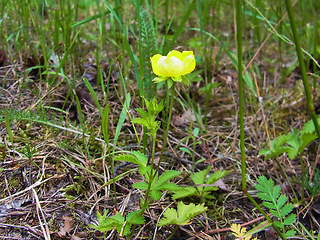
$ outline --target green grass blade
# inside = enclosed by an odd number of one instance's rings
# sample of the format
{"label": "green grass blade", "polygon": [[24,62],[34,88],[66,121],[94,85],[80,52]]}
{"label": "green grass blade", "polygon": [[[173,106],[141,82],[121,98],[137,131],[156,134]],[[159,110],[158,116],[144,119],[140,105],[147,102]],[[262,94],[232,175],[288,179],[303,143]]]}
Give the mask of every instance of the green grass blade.
{"label": "green grass blade", "polygon": [[130,103],[131,99],[130,93],[127,93],[124,104],[123,103],[123,108],[120,114],[118,122],[114,139],[114,146],[116,146],[117,141],[121,131],[121,129],[125,120],[127,113],[129,110]]}
{"label": "green grass blade", "polygon": [[144,96],[143,83],[142,84],[140,73],[138,69],[136,59],[131,49],[128,38],[128,30],[124,28],[124,27],[121,22],[121,21],[116,13],[109,3],[105,0],[102,1],[109,10],[112,16],[115,18],[119,25],[121,30],[123,33],[124,41],[124,45],[129,56],[132,62],[134,69],[139,91],[140,96]]}
{"label": "green grass blade", "polygon": [[189,3],[189,5],[188,9],[185,13],[185,14],[182,19],[179,26],[175,32],[169,45],[168,46],[166,53],[170,51],[172,48],[178,37],[183,30],[184,26],[190,15],[194,9],[196,1],[195,0],[191,0]]}
{"label": "green grass blade", "polygon": [[100,104],[96,94],[94,90],[91,85],[87,79],[88,78],[83,78],[83,80],[90,93],[94,100],[94,101],[98,108],[101,116],[102,116],[102,112]]}
{"label": "green grass blade", "polygon": [[106,15],[110,14],[110,11],[108,10],[106,11],[105,11],[101,13],[96,14],[92,16],[86,18],[78,22],[74,23],[71,27],[72,28],[79,26],[80,26],[94,20],[105,16]]}

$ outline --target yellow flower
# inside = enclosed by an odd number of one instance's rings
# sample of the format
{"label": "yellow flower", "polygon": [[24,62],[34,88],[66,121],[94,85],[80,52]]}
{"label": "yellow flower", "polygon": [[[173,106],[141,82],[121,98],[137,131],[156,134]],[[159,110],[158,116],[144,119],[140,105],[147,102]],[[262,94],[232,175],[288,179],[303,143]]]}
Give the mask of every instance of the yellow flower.
{"label": "yellow flower", "polygon": [[153,73],[161,78],[154,78],[154,82],[160,82],[165,80],[170,77],[173,81],[180,82],[184,79],[181,77],[192,72],[195,68],[195,58],[192,51],[185,51],[181,52],[174,50],[169,52],[167,56],[163,56],[159,54],[154,55],[151,59]]}

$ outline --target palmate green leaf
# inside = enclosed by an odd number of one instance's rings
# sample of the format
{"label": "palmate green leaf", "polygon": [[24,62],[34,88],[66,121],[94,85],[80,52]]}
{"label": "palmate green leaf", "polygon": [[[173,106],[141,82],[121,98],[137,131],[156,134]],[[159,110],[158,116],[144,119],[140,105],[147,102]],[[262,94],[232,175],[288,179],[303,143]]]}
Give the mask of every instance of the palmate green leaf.
{"label": "palmate green leaf", "polygon": [[148,121],[146,119],[140,118],[134,118],[133,120],[132,118],[132,123],[139,124],[149,129],[150,129],[149,126]]}
{"label": "palmate green leaf", "polygon": [[150,115],[154,116],[163,110],[163,101],[160,101],[159,105],[156,98],[153,98],[150,102],[146,99],[144,99],[145,103],[146,103],[146,107],[147,109],[150,114]]}
{"label": "palmate green leaf", "polygon": [[140,116],[144,119],[148,119],[149,117],[149,115],[144,109],[140,108],[136,108],[136,110]]}
{"label": "palmate green leaf", "polygon": [[[281,135],[276,139],[271,141],[271,148],[265,148],[259,151],[259,154],[264,155],[266,159],[278,156],[283,153],[287,151],[289,159],[293,159],[295,158],[304,151],[308,144],[317,138],[317,136],[315,133],[315,128],[312,120],[309,120],[300,131],[295,129],[290,133],[286,135]],[[316,120],[320,123],[320,117]]]}
{"label": "palmate green leaf", "polygon": [[167,171],[166,171],[163,173],[162,173],[157,182],[157,186],[160,186],[167,181],[181,174],[180,173],[179,171],[169,170]]}
{"label": "palmate green leaf", "polygon": [[159,201],[162,195],[162,192],[158,190],[151,190],[150,193],[150,197],[156,201]]}
{"label": "palmate green leaf", "polygon": [[[150,195],[154,200],[158,201],[161,197],[162,193],[160,190],[167,190],[174,191],[179,189],[179,186],[171,182],[166,182],[173,178],[179,175],[181,173],[173,170],[169,170],[165,172],[158,178],[158,174],[154,177],[150,187]],[[147,190],[149,184],[146,182],[138,182],[131,185],[134,187],[138,189],[145,190]],[[149,183],[150,178],[149,177],[150,171],[149,174],[147,172],[144,176]]]}
{"label": "palmate green leaf", "polygon": [[135,156],[138,161],[138,165],[141,165],[145,167],[147,166],[148,159],[147,156],[139,151],[131,151],[131,154]]}
{"label": "palmate green leaf", "polygon": [[199,196],[199,194],[195,187],[188,186],[190,187],[180,187],[180,189],[173,191],[172,199],[174,200],[182,198],[184,198],[192,196]]}
{"label": "palmate green leaf", "polygon": [[170,225],[175,224],[175,219],[177,215],[177,211],[173,208],[169,208],[164,212],[163,216],[165,216],[159,221],[158,226]]}
{"label": "palmate green leaf", "polygon": [[[173,194],[172,198],[175,199],[194,196],[199,197],[209,197],[206,192],[214,191],[218,190],[218,186],[200,186],[194,187],[188,186],[190,187],[183,187],[177,190],[172,190]],[[193,173],[192,177],[191,178],[195,185],[209,184],[211,185],[229,173],[229,171],[217,171],[213,173],[208,177],[211,166],[208,166],[206,169],[199,172]]]}
{"label": "palmate green leaf", "polygon": [[93,228],[101,232],[104,232],[109,231],[113,229],[112,224],[112,222],[107,220],[106,218],[108,213],[108,209],[106,210],[102,216],[97,210],[97,217],[99,224],[98,226],[92,225],[94,224],[89,224],[89,227]]}
{"label": "palmate green leaf", "polygon": [[[191,178],[193,182],[197,185],[204,184],[207,177],[211,168],[211,166],[208,166],[207,169],[203,170],[199,172],[194,173]],[[198,191],[203,191],[204,187],[197,187]]]}
{"label": "palmate green leaf", "polygon": [[[309,133],[313,133],[315,131],[315,127],[312,119],[308,121],[303,127],[301,131],[301,135],[307,134]],[[317,119],[318,123],[319,125],[320,123],[320,118]]]}
{"label": "palmate green leaf", "polygon": [[144,224],[145,222],[145,220],[143,216],[142,217],[143,211],[141,210],[136,210],[134,211],[129,213],[126,218],[126,221],[131,224]]}
{"label": "palmate green leaf", "polygon": [[125,219],[124,216],[122,216],[120,212],[117,212],[117,213],[109,218],[107,219],[110,221],[111,221],[113,226],[114,226],[118,233],[120,233],[122,228],[125,223]]}
{"label": "palmate green leaf", "polygon": [[131,151],[130,154],[120,154],[115,156],[114,159],[116,161],[124,161],[133,163],[138,165],[140,170],[140,168],[145,168],[147,165],[147,160],[148,162],[147,156],[139,151]]}
{"label": "palmate green leaf", "polygon": [[186,206],[183,202],[179,202],[176,210],[172,208],[167,209],[164,213],[163,215],[164,217],[159,221],[158,226],[171,225],[186,225],[190,223],[191,218],[192,218],[201,213],[207,211],[207,207],[204,206],[204,203],[200,205],[196,205],[192,203]]}
{"label": "palmate green leaf", "polygon": [[167,183],[164,183],[157,187],[158,190],[164,190],[173,191],[177,191],[181,189],[181,187],[180,187],[174,183],[170,182],[165,182]]}
{"label": "palmate green leaf", "polygon": [[230,173],[230,171],[219,170],[217,171],[216,171],[208,177],[206,181],[204,182],[207,184],[213,184]]}
{"label": "palmate green leaf", "polygon": [[135,188],[143,190],[147,190],[148,188],[148,183],[144,182],[137,182],[132,185],[134,188]]}
{"label": "palmate green leaf", "polygon": [[180,172],[172,170],[168,170],[161,175],[157,181],[155,181],[154,185],[151,185],[151,190],[150,195],[154,200],[158,201],[161,197],[162,193],[158,190],[174,190],[178,189],[178,185],[177,187],[174,183],[168,182],[166,182],[173,178],[179,175],[180,173]]}
{"label": "palmate green leaf", "polygon": [[299,137],[300,131],[298,129],[294,128],[293,127],[293,131],[289,134],[290,138],[288,139],[286,143],[287,143],[294,148],[298,149],[301,143],[301,141]]}
{"label": "palmate green leaf", "polygon": [[259,151],[260,156],[261,155],[265,155],[265,159],[268,159],[273,157],[278,156],[285,152],[286,152],[291,148],[287,146],[283,146],[283,144],[285,144],[290,137],[290,135],[282,135],[271,141],[271,148],[266,148]]}
{"label": "palmate green leaf", "polygon": [[310,143],[314,140],[317,139],[317,135],[313,133],[304,133],[304,134],[300,136],[300,133],[297,137],[297,139],[289,139],[291,140],[287,143],[293,147],[288,150],[288,156],[290,159],[294,159],[295,158],[300,154],[302,153],[309,143]]}

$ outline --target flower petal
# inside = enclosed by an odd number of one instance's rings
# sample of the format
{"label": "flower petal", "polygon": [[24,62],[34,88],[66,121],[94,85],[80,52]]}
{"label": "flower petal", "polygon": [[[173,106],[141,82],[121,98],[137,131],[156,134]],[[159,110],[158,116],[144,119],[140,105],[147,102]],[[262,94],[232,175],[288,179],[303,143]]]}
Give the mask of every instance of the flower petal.
{"label": "flower petal", "polygon": [[167,55],[168,58],[173,57],[175,57],[182,61],[183,61],[183,54],[180,52],[176,50],[171,50],[173,51],[170,51]]}
{"label": "flower petal", "polygon": [[183,65],[182,74],[180,75],[183,75],[191,73],[195,68],[195,59],[193,55],[193,54],[188,56],[183,60],[182,65]]}
{"label": "flower petal", "polygon": [[193,51],[183,51],[182,54],[182,60],[181,58],[182,62],[187,56],[192,56],[194,59]]}
{"label": "flower petal", "polygon": [[181,74],[183,69],[183,65],[181,60],[180,60],[176,57],[173,56],[169,58],[167,57],[161,57],[158,63],[158,71],[159,69],[160,76],[173,77],[181,76]]}
{"label": "flower petal", "polygon": [[173,50],[169,52],[167,56],[162,56],[159,54],[154,55],[151,59],[152,67],[154,74],[165,78],[169,77],[173,78],[177,78],[176,82],[180,80],[182,76],[192,72],[195,68],[195,59],[192,51],[186,51],[180,52],[176,50]]}
{"label": "flower petal", "polygon": [[152,71],[153,69],[154,74],[160,76],[160,74],[158,68],[158,64],[159,60],[162,56],[159,54],[154,55],[151,59],[152,67]]}

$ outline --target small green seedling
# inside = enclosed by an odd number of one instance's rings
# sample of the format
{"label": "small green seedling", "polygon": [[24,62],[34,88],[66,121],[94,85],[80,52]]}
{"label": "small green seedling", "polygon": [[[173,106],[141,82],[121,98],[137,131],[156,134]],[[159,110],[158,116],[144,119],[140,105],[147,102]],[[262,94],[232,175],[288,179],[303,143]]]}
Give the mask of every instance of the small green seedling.
{"label": "small green seedling", "polygon": [[185,225],[190,224],[191,219],[196,216],[203,212],[207,211],[207,207],[204,206],[204,202],[203,204],[196,205],[192,203],[186,206],[183,202],[179,202],[177,208],[177,210],[173,208],[168,208],[163,214],[164,217],[159,221],[158,226],[171,225]]}
{"label": "small green seedling", "polygon": [[296,218],[295,214],[289,214],[293,209],[292,204],[287,202],[287,198],[284,194],[280,194],[281,190],[280,186],[274,186],[274,183],[272,179],[268,179],[264,176],[260,176],[257,180],[258,184],[254,187],[258,190],[257,196],[263,201],[263,205],[268,208],[271,214],[279,220],[274,221],[274,223],[277,227],[281,229],[282,233],[287,237],[291,237],[295,235],[296,231],[292,230],[287,230],[287,226],[291,225],[295,222]]}
{"label": "small green seedling", "polygon": [[89,224],[90,227],[95,229],[101,232],[106,232],[115,229],[118,233],[120,237],[127,236],[130,232],[130,231],[132,224],[144,224],[145,221],[142,215],[141,209],[140,211],[135,211],[128,213],[126,217],[123,216],[120,212],[116,212],[116,214],[112,216],[108,217],[107,218],[108,210],[105,210],[104,214],[102,216],[98,211],[97,214],[97,218],[100,224],[96,226],[92,224]]}
{"label": "small green seedling", "polygon": [[228,174],[231,171],[222,171],[220,170],[213,173],[209,176],[208,177],[211,166],[208,166],[205,170],[199,172],[193,173],[192,177],[191,178],[195,186],[181,187],[180,186],[178,190],[171,191],[174,193],[172,197],[173,199],[177,199],[189,197],[198,197],[203,200],[213,198],[213,197],[210,192],[218,190],[218,186],[213,186],[214,183]]}
{"label": "small green seedling", "polygon": [[[265,158],[268,159],[281,155],[283,153],[287,152],[290,159],[294,159],[295,158],[302,153],[308,144],[317,138],[317,134],[315,132],[315,128],[312,120],[309,120],[300,131],[294,128],[292,132],[286,135],[282,135],[275,139],[271,141],[271,147],[260,150],[259,155],[265,155]],[[317,119],[320,121],[320,118]]]}

